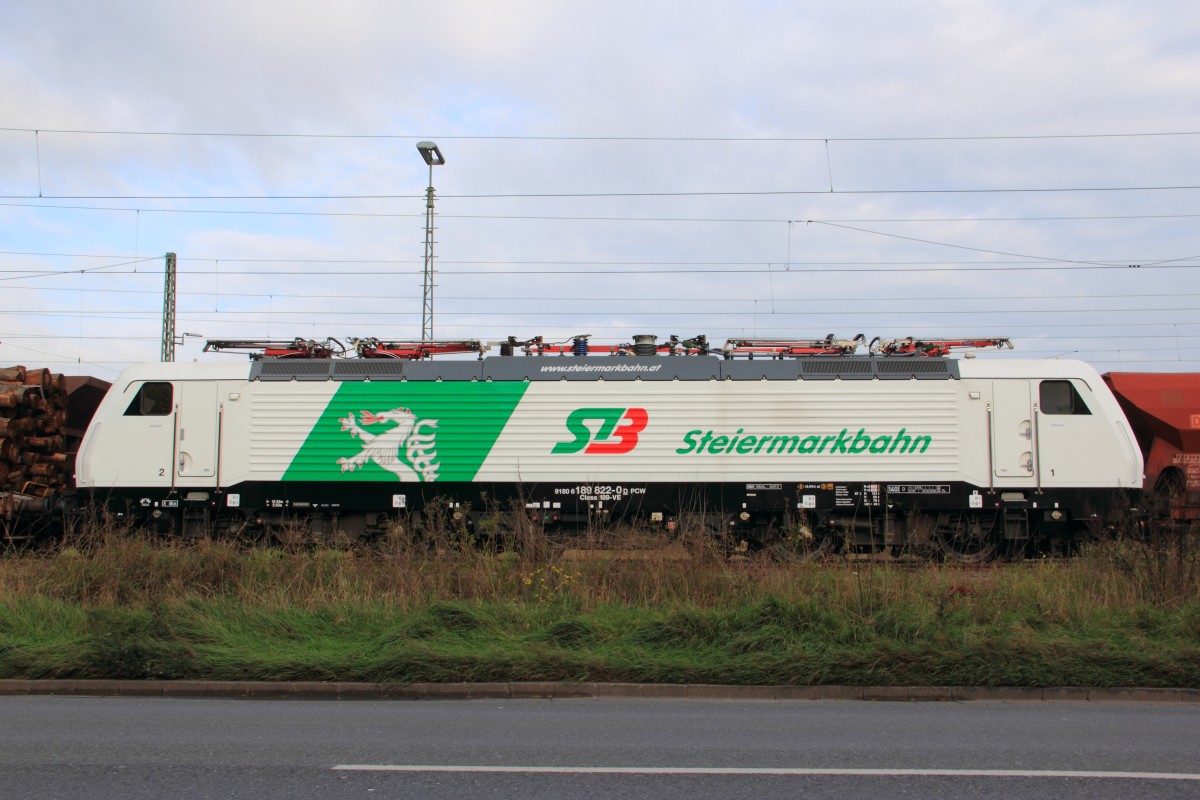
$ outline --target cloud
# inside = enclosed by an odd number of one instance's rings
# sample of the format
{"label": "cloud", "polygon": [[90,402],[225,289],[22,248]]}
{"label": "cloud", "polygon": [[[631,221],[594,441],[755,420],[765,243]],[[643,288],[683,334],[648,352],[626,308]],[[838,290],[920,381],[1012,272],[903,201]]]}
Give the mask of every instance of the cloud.
{"label": "cloud", "polygon": [[[1196,11],[1186,3],[864,2],[449,2],[427,5],[374,2],[13,2],[0,6],[0,164],[0,287],[38,314],[0,322],[0,363],[25,357],[5,349],[16,334],[62,335],[49,349],[85,363],[158,358],[163,252],[180,254],[178,329],[216,336],[419,336],[424,194],[431,173],[412,147],[419,138],[437,139],[448,160],[431,174],[437,190],[437,335],[485,338],[588,332],[608,342],[634,333],[734,335],[1013,335],[1027,358],[1078,350],[1100,367],[1195,368],[1200,355],[1195,189],[1135,188],[1200,186],[1195,135],[1100,137],[1096,134],[1200,132],[1194,100],[1200,85]],[[69,272],[140,256],[157,261],[71,280]],[[10,281],[33,267],[65,273]],[[115,313],[84,313],[94,300]]]}

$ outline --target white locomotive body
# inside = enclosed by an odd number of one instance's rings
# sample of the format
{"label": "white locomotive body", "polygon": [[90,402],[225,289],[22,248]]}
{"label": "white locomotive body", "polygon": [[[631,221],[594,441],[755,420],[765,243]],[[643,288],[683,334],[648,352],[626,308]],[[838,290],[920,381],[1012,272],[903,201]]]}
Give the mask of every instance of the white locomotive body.
{"label": "white locomotive body", "polygon": [[76,483],[86,498],[185,536],[215,531],[267,533],[297,523],[313,533],[370,534],[436,500],[477,519],[487,506],[519,504],[546,523],[576,524],[620,518],[672,525],[684,513],[752,542],[798,531],[815,545],[863,548],[940,547],[952,557],[983,560],[1007,546],[1069,539],[1110,511],[1115,494],[1142,486],[1142,457],[1123,413],[1096,371],[1082,362],[855,356],[735,360],[707,355],[503,356],[467,361],[302,358],[260,359],[247,364],[155,364],[132,367],[120,375],[95,415],[78,455]]}

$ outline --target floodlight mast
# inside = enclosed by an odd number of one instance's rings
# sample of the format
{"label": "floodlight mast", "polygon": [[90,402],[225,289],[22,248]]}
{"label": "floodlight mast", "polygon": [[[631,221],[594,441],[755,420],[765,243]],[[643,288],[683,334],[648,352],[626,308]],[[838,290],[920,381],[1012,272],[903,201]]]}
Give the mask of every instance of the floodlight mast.
{"label": "floodlight mast", "polygon": [[444,164],[445,160],[437,144],[431,141],[418,142],[416,146],[425,162],[429,167],[429,184],[427,188],[426,201],[425,244],[423,279],[423,302],[421,342],[433,340],[434,312],[434,241],[433,237],[435,192],[433,185],[433,167]]}

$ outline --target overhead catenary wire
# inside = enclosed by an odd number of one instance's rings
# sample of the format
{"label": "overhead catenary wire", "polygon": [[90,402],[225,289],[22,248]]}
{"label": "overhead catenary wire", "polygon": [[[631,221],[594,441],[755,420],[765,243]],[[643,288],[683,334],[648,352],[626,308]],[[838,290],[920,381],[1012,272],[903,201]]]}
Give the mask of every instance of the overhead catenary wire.
{"label": "overhead catenary wire", "polygon": [[[1013,275],[1012,286],[1021,286],[1017,277],[1019,273],[1032,276],[1044,270],[1048,274],[1044,282],[1038,282],[1036,278],[1025,282],[1025,285],[1039,288],[1034,296],[1011,296],[1008,302],[1033,303],[1039,296],[1047,300],[1056,299],[1055,296],[1046,293],[1049,290],[1045,288],[1060,283],[1052,278],[1055,271],[1078,270],[1079,277],[1074,283],[1081,285],[1098,284],[1102,280],[1099,273],[1092,277],[1086,270],[1107,270],[1103,280],[1109,280],[1112,287],[1135,284],[1115,277],[1115,271],[1133,268],[1171,270],[1163,273],[1161,279],[1149,285],[1160,287],[1168,276],[1187,289],[1183,281],[1191,276],[1188,271],[1196,265],[1197,255],[1163,258],[1167,253],[1148,253],[1146,257],[1117,257],[1112,246],[1096,247],[1094,253],[1066,253],[1071,258],[1060,258],[1046,255],[1025,255],[974,246],[969,241],[962,244],[936,241],[937,237],[918,239],[917,237],[906,237],[913,242],[928,246],[956,247],[965,250],[976,250],[996,257],[984,261],[944,261],[900,262],[899,260],[879,260],[876,256],[847,262],[817,261],[792,263],[790,253],[784,264],[778,259],[748,259],[744,261],[705,261],[704,263],[682,260],[621,261],[582,261],[582,260],[543,259],[543,260],[514,259],[504,260],[444,262],[446,283],[454,283],[454,278],[470,278],[474,276],[510,275],[519,278],[520,276],[536,276],[540,299],[550,299],[541,292],[547,289],[557,290],[552,296],[561,298],[555,302],[576,304],[597,298],[569,296],[570,288],[542,276],[561,277],[566,281],[582,275],[613,276],[639,275],[673,277],[679,275],[696,275],[703,280],[706,275],[720,283],[722,275],[766,276],[772,282],[772,296],[783,315],[773,315],[756,308],[756,330],[768,330],[767,327],[758,324],[769,316],[787,320],[791,308],[787,299],[776,296],[774,282],[786,279],[789,274],[803,277],[836,274],[847,276],[852,283],[857,273],[891,276],[891,275],[951,274],[955,272],[972,273],[981,276],[979,284],[999,285],[999,281],[981,277],[986,274]],[[1006,216],[992,211],[977,218],[955,214],[937,218],[936,214],[920,213],[905,219],[903,215],[890,214],[883,200],[869,214],[829,214],[819,219],[813,214],[791,213],[790,220],[782,217],[771,218],[770,214],[755,219],[755,215],[721,217],[719,214],[710,217],[694,216],[650,215],[639,217],[633,215],[611,215],[612,216],[580,214],[453,214],[440,215],[443,220],[522,220],[523,218],[533,221],[596,222],[601,224],[652,223],[750,224],[786,224],[792,226],[796,222],[811,222],[815,224],[829,224],[835,227],[870,226],[887,224],[921,223],[968,223],[968,224],[987,222],[1010,223],[1052,222],[1065,225],[1071,221],[1091,222],[1100,220],[1186,220],[1200,216],[1200,214],[1075,214],[1075,215],[1037,215],[1035,214]],[[386,277],[404,281],[408,275],[419,274],[419,271],[403,269],[406,264],[419,265],[419,259],[232,259],[227,257],[190,259],[187,275],[199,278],[213,277],[214,286],[217,279],[223,291],[184,293],[188,297],[196,296],[214,297],[211,319],[233,325],[241,324],[236,311],[232,317],[217,309],[217,298],[220,306],[239,305],[237,299],[258,297],[254,292],[243,293],[236,290],[243,287],[254,289],[267,284],[267,280],[255,283],[258,276],[274,279],[280,285],[293,288],[293,279],[341,276],[353,280],[356,277]],[[1137,136],[1200,136],[1200,132],[1155,132],[1150,134],[1103,134],[1104,135],[1067,136],[1056,134],[1050,136],[971,136],[971,137],[935,136],[935,137],[827,137],[827,136],[804,138],[803,137],[561,137],[562,141],[797,141],[825,145],[829,183],[828,189],[843,188],[844,179],[840,163],[838,172],[838,180],[835,186],[832,165],[828,163],[828,142],[853,142],[853,141],[988,141],[1013,139],[1132,138]],[[131,220],[135,245],[139,241],[139,225],[143,211],[149,216],[158,210],[161,213],[230,213],[230,214],[295,215],[297,218],[313,216],[348,217],[350,216],[404,218],[419,218],[420,215],[345,210],[352,207],[347,204],[326,207],[328,210],[299,210],[279,207],[251,208],[252,202],[245,209],[153,209],[153,203],[129,203],[127,209],[102,209],[96,206],[77,204],[72,209],[87,212],[121,211],[138,215]],[[1165,187],[1154,184],[1179,183],[1188,184],[1195,179],[1185,173],[1179,173],[1184,176],[1174,181],[1171,178],[1162,181],[1146,172],[1131,179],[1095,178],[1096,182],[1115,185],[1091,188],[1081,186],[1086,181],[1046,179],[1059,185],[1034,188],[1033,191],[1121,191],[1122,192],[1147,188],[1151,190],[1160,190],[1165,188],[1195,189],[1193,186]],[[81,270],[68,268],[63,264],[50,265],[49,269],[43,269],[41,265],[20,270],[0,269],[6,291],[28,283],[53,283],[55,280],[61,280],[60,275],[84,274]],[[80,311],[83,310],[84,292],[121,291],[111,288],[127,280],[130,275],[138,274],[138,269],[127,270],[109,265],[101,272],[89,274],[86,284],[81,278],[79,288],[53,287],[62,291],[80,291]],[[1120,310],[1119,319],[1134,319],[1133,314],[1186,315],[1196,309],[1153,309],[1148,302],[1137,302],[1134,298],[1152,299],[1153,295],[1127,294],[1114,295],[1131,301]],[[275,291],[272,296],[275,315],[284,325],[302,314],[314,316],[312,313],[296,310],[305,295]],[[629,193],[624,192],[592,194],[576,193],[567,195],[462,195],[466,199],[492,196],[521,198],[521,197],[561,196],[595,197],[713,196],[712,192]],[[345,198],[395,198],[407,201],[420,195],[279,195],[284,198],[315,199],[332,198],[333,203]],[[1157,248],[1146,245],[1156,243],[1155,238],[1128,239],[1129,246],[1121,246],[1119,249],[1146,252]],[[901,188],[906,193],[967,191],[941,187],[934,181],[925,181],[926,187]],[[66,204],[38,201],[37,203],[12,203],[3,205],[28,209],[43,209]],[[1004,314],[1026,312],[1028,308],[1014,308],[1004,304],[1002,310],[971,311],[967,313]],[[1119,309],[1072,309],[1070,313],[1077,319],[1089,312],[1113,314]],[[93,132],[90,133],[138,136],[137,135],[174,135],[172,132]],[[884,230],[854,230],[855,235],[894,236],[897,238],[906,238]],[[933,302],[959,302],[976,299],[963,297],[922,297]],[[1185,292],[1157,296],[1173,296],[1181,302],[1174,305],[1193,305],[1189,299],[1195,296]],[[919,309],[910,309],[909,312],[947,315],[958,313],[956,310],[936,309],[922,313]],[[869,306],[873,298],[857,296],[852,299],[859,307],[856,311]],[[471,312],[466,305],[454,310],[463,315],[452,319],[468,319],[471,315],[483,312]],[[839,300],[815,297],[806,291],[803,296],[807,299],[835,305]],[[1074,293],[1060,295],[1073,303],[1083,302],[1090,305],[1083,297]],[[994,292],[984,292],[994,307],[998,303],[1005,304]],[[185,194],[178,195],[181,200],[195,204],[202,198]],[[475,136],[461,138],[515,138],[542,141],[545,137],[479,137]],[[767,291],[760,286],[762,279],[737,283],[758,287],[758,291]],[[1164,202],[1176,202],[1178,208],[1185,198],[1161,196]],[[876,179],[863,183],[890,184],[907,182]],[[719,193],[727,196],[761,196],[761,193]],[[458,287],[476,286],[478,289],[485,285],[483,282],[468,284],[458,280]],[[614,280],[593,281],[595,285],[616,284],[625,282]],[[337,319],[333,312],[321,312],[330,316],[315,316],[317,320]],[[945,281],[946,285],[965,286],[968,279],[962,281]],[[215,193],[214,197],[238,199],[235,194]],[[498,320],[510,319],[519,312],[510,311],[509,316],[496,315]],[[371,299],[386,297],[374,289],[370,292]],[[986,185],[990,180],[960,181],[960,182]],[[1189,246],[1171,246],[1176,252],[1193,249]],[[808,193],[825,195],[829,193],[825,187]],[[623,301],[620,298],[602,301],[610,306]],[[255,196],[253,205],[261,198],[275,197],[266,193]],[[997,191],[1024,191],[1013,187],[1000,187]],[[745,302],[766,301],[762,297],[748,297]],[[43,131],[54,136],[72,131]],[[544,315],[544,310],[528,312],[528,316]],[[513,298],[510,302],[528,299],[528,294]],[[36,254],[39,258],[70,257],[67,255],[49,256]],[[794,330],[795,326],[775,327],[776,330]],[[638,306],[631,308],[627,299],[623,307],[633,312]],[[848,316],[850,311],[839,312],[838,306],[829,309],[835,313],[845,313]],[[1027,185],[1041,183],[1039,179],[1024,181]],[[626,316],[614,310],[608,313],[616,317]],[[461,211],[470,207],[467,203],[458,204]],[[335,299],[337,296],[323,293],[322,298]],[[865,287],[873,281],[861,280],[859,284]],[[1062,328],[1080,328],[1079,322]],[[201,133],[183,133],[189,136],[210,135]],[[41,195],[40,158],[39,158],[39,192]],[[813,280],[814,286],[825,282],[824,279]],[[691,298],[681,298],[679,302],[694,302]],[[1038,311],[1044,317],[1051,312],[1047,310]],[[380,209],[389,207],[385,203],[376,204]],[[453,200],[453,194],[438,195]],[[263,138],[272,134],[251,134]],[[391,295],[401,301],[405,295]],[[455,139],[460,137],[439,136],[443,139]],[[788,283],[788,292],[797,284]],[[724,289],[721,297],[730,299]],[[403,313],[391,319],[404,319]],[[814,255],[811,251],[803,251],[803,255]],[[388,317],[370,317],[369,319],[389,319]],[[521,204],[513,203],[512,208],[520,208]],[[656,299],[661,303],[664,300],[660,294]],[[1091,255],[1099,255],[1097,259],[1086,258]],[[1025,249],[1016,245],[1011,250]],[[320,138],[336,138],[322,134]],[[1037,207],[1030,202],[1030,211]],[[572,207],[564,202],[563,209]],[[943,238],[963,238],[963,235]],[[714,249],[711,254],[723,254]],[[892,281],[880,281],[883,286]],[[667,318],[682,319],[682,315]],[[689,314],[688,319],[701,312]],[[645,208],[655,208],[653,205],[644,205]],[[1192,324],[1181,321],[1181,326]],[[391,138],[409,138],[393,135]],[[881,255],[887,255],[886,251],[880,250]],[[1011,327],[1004,324],[1005,332]],[[379,286],[392,286],[378,282]],[[635,316],[635,319],[644,319],[643,316]],[[888,317],[887,319],[900,319],[900,317]],[[1004,207],[997,202],[997,209]],[[1131,184],[1123,187],[1115,184]],[[119,203],[109,203],[109,205],[123,205]],[[1065,276],[1061,284],[1068,282]],[[320,208],[315,203],[310,207]],[[342,269],[343,266],[350,266],[350,269]],[[36,292],[38,287],[29,287]],[[488,297],[499,301],[499,297]],[[985,188],[979,191],[993,191]],[[1053,325],[1039,325],[1048,328]],[[210,203],[209,205],[220,205],[219,203]],[[681,202],[676,207],[684,207]],[[203,260],[212,264],[202,264]],[[848,297],[844,302],[852,302]],[[1113,323],[1114,327],[1123,323]],[[548,137],[553,140],[560,137]],[[157,188],[157,187],[139,187],[139,188]]]}
{"label": "overhead catenary wire", "polygon": [[791,142],[806,143],[839,142],[1002,141],[1028,140],[1155,138],[1200,136],[1200,131],[1146,131],[1024,134],[928,135],[893,135],[861,137],[841,137],[824,135],[803,137],[775,136],[736,137],[732,136],[672,136],[604,135],[472,134],[356,133],[200,131],[162,131],[118,129],[0,127],[3,132],[35,132],[82,135],[177,137],[271,138],[292,139],[389,139],[414,140],[434,138],[449,140],[542,141],[679,142]]}
{"label": "overhead catenary wire", "polygon": [[[1133,263],[1154,263],[1154,259],[1071,259],[1029,255],[1009,254],[1021,258],[1017,261],[989,260],[877,260],[858,259],[839,261],[825,259],[805,261],[723,260],[656,260],[636,259],[626,260],[532,259],[479,260],[473,259],[439,259],[440,263],[456,265],[492,265],[499,266],[522,265],[629,266],[771,266],[800,267],[827,266],[840,267],[860,265],[915,267],[930,266],[980,266],[1028,265],[1032,261],[1059,262],[1067,264],[1090,264],[1121,267]],[[421,259],[376,258],[234,257],[193,256],[181,257],[177,261],[194,263],[221,262],[244,264],[295,264],[312,265],[376,264],[387,265],[421,264]],[[0,251],[0,255],[13,255],[64,258],[128,258],[128,261],[113,266],[159,260],[162,256],[136,258],[104,254],[21,251]],[[925,239],[926,243],[962,249],[975,249]],[[36,269],[30,268],[0,268],[0,273]],[[77,273],[78,267],[51,271],[57,273]],[[1187,256],[1166,261],[1179,261],[1200,256]]]}
{"label": "overhead catenary wire", "polygon": [[[812,224],[819,224],[854,232],[899,239],[907,241],[988,254],[1065,264],[1102,264],[1103,262],[1026,254],[964,245],[908,236],[827,222],[821,223],[813,221]],[[1153,266],[1186,260],[1199,257],[1189,256],[1155,261],[1150,263],[1137,263],[1137,267]]]}
{"label": "overhead catenary wire", "polygon": [[[510,192],[439,194],[439,199],[450,200],[523,199],[602,199],[813,196],[979,194],[1036,194],[1200,191],[1200,184],[1163,184],[1157,185],[1043,187],[974,187],[837,189],[833,191],[822,189],[643,191],[577,192]],[[419,200],[422,196],[413,194],[207,194],[47,194],[37,196],[59,200],[226,200],[249,201],[350,200]],[[33,199],[33,194],[2,194],[0,199]]]}
{"label": "overhead catenary wire", "polygon": [[[1194,312],[1194,307],[1181,307],[1128,309],[1094,308],[1017,309],[1013,308],[930,310],[925,309],[883,310],[834,310],[821,315],[826,317],[835,313],[840,316],[927,316],[966,315],[973,316],[1021,313],[1035,315],[1102,314],[1148,312]],[[74,317],[78,315],[95,319],[118,318],[135,319],[160,315],[161,309],[82,310],[41,308],[36,310],[16,309],[0,309],[0,314],[19,316]],[[750,308],[731,310],[673,311],[668,310],[603,312],[614,313],[626,318],[709,317],[730,317],[743,318],[754,312]],[[414,312],[396,311],[298,309],[294,310],[272,310],[273,316],[322,317],[409,317]],[[569,311],[537,311],[536,316],[540,318],[568,317],[573,318],[589,315],[588,309],[576,309]],[[812,311],[758,311],[759,316],[813,318]],[[490,317],[502,318],[511,317],[530,318],[534,313],[526,310],[498,311],[488,309],[485,314]],[[243,316],[260,317],[263,310],[256,308],[243,310],[228,309],[217,312],[227,319]],[[479,310],[443,311],[442,316],[476,317],[483,313]],[[179,314],[198,314],[202,311],[178,310]]]}
{"label": "overhead catenary wire", "polygon": [[[624,222],[742,224],[787,224],[806,221],[817,223],[922,223],[1092,221],[1178,219],[1200,218],[1198,213],[1151,214],[1059,215],[1014,216],[934,217],[836,218],[802,220],[780,217],[692,217],[517,214],[472,214],[438,213],[440,219],[520,221]],[[325,217],[397,218],[422,219],[424,215],[415,213],[338,211],[162,208],[59,205],[61,204],[0,202],[0,207],[142,213]]]}
{"label": "overhead catenary wire", "polygon": [[[159,259],[159,257],[154,258],[137,258],[112,264],[87,268],[81,268],[53,271],[53,275],[114,274],[137,274],[136,264]],[[117,267],[135,265],[135,269],[130,271],[109,272]],[[6,281],[19,280],[34,276],[18,276],[14,277],[0,277],[0,281]],[[14,271],[29,272],[28,268],[21,270],[0,270],[0,272],[10,272]]]}
{"label": "overhead catenary wire", "polygon": [[[524,262],[491,262],[497,269],[485,270],[447,269],[438,271],[442,277],[493,275],[545,275],[566,278],[582,275],[664,275],[766,274],[772,271],[768,265],[733,268],[701,269],[702,263],[679,263],[677,269],[639,267],[632,263],[623,265],[628,269],[599,269],[577,270],[551,269],[512,269],[508,264]],[[1067,271],[1144,269],[1149,270],[1194,269],[1200,264],[1163,263],[1146,265],[1123,263],[1115,264],[1058,264],[994,266],[907,267],[905,272],[942,273],[952,272]],[[774,276],[802,278],[806,275],[825,273],[849,274],[898,273],[894,267],[858,267],[848,265],[832,267],[806,266],[803,270],[773,271]],[[395,277],[419,275],[420,271],[370,270],[338,270],[339,276],[374,276]],[[322,273],[272,270],[241,270],[236,274],[244,276],[302,277],[321,277]],[[26,274],[0,280],[16,280],[80,274],[80,270],[45,270],[33,275]],[[188,270],[189,275],[217,275],[217,270]],[[107,274],[124,275],[145,274],[127,270]],[[29,270],[6,270],[25,273]],[[575,261],[567,264],[579,266]],[[230,273],[219,273],[227,277]]]}
{"label": "overhead catenary wire", "polygon": [[[632,297],[623,296],[607,297],[590,295],[538,295],[536,302],[560,302],[587,301],[591,303],[619,303],[624,304],[677,302],[693,304],[706,301],[695,297],[680,296]],[[338,294],[321,291],[317,293],[249,292],[239,291],[231,295],[219,294],[224,299],[253,297],[266,298],[328,300],[337,299],[360,300],[363,294]],[[989,293],[985,299],[977,296],[939,296],[923,293],[913,298],[925,301],[981,301],[985,300],[1062,301],[1061,294],[1047,295],[1022,294],[1018,295],[998,295]],[[779,298],[775,301],[782,306],[791,303],[799,304],[841,302],[867,303],[874,302],[895,302],[895,294],[886,297],[809,295],[802,299],[790,298]],[[1071,299],[1160,298],[1200,297],[1200,293],[1180,292],[1163,293],[1125,293],[1103,294],[1074,293]],[[442,299],[460,301],[531,301],[528,295],[503,295],[483,294],[479,295],[445,294]],[[115,294],[142,294],[161,297],[161,289],[105,288],[88,288],[88,293]],[[370,299],[374,301],[421,300],[420,295],[389,295],[372,292]],[[12,287],[17,290],[44,292],[78,292],[77,288],[56,286],[52,287]],[[707,301],[715,303],[766,301],[763,297],[726,295],[719,300]],[[213,291],[179,291],[177,296],[212,297]]]}

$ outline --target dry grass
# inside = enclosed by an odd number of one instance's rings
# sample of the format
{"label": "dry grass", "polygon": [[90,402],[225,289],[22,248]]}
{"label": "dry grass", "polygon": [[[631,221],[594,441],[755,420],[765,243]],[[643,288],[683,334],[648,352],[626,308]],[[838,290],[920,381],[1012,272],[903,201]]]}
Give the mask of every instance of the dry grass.
{"label": "dry grass", "polygon": [[592,531],[581,537],[554,539],[529,520],[508,527],[506,537],[480,541],[447,516],[419,519],[414,529],[397,528],[373,544],[341,549],[303,547],[247,547],[234,542],[162,540],[110,524],[94,527],[63,545],[42,551],[11,554],[0,560],[0,593],[6,596],[40,596],[100,607],[216,596],[254,604],[324,606],[370,599],[408,610],[443,601],[526,602],[532,576],[561,575],[570,582],[570,598],[580,606],[688,604],[700,608],[718,608],[775,597],[794,602],[818,595],[834,606],[869,615],[869,610],[919,598],[969,605],[981,597],[995,610],[1032,603],[1052,616],[1067,617],[1085,608],[1121,609],[1143,604],[1173,608],[1200,601],[1200,549],[1193,533],[1172,532],[1148,540],[1130,537],[1091,545],[1079,558],[1045,559],[985,569],[934,563],[915,565],[864,560],[782,563],[767,552],[738,553],[699,529],[678,529],[669,536],[631,529]]}
{"label": "dry grass", "polygon": [[[594,531],[585,538],[557,542],[535,525],[509,525],[509,535],[475,541],[451,520],[430,519],[369,546],[349,548],[254,548],[223,541],[162,541],[111,526],[94,529],[66,546],[0,557],[0,677],[201,677],[215,679],[456,680],[634,680],[739,683],[873,683],[1013,685],[1200,685],[1200,556],[1190,538],[1108,541],[1071,560],[1043,560],[983,569],[937,564],[912,566],[873,562],[783,563],[764,553],[737,553],[698,530],[679,530],[668,540],[639,531]],[[567,550],[608,551],[606,557],[566,558]]]}

